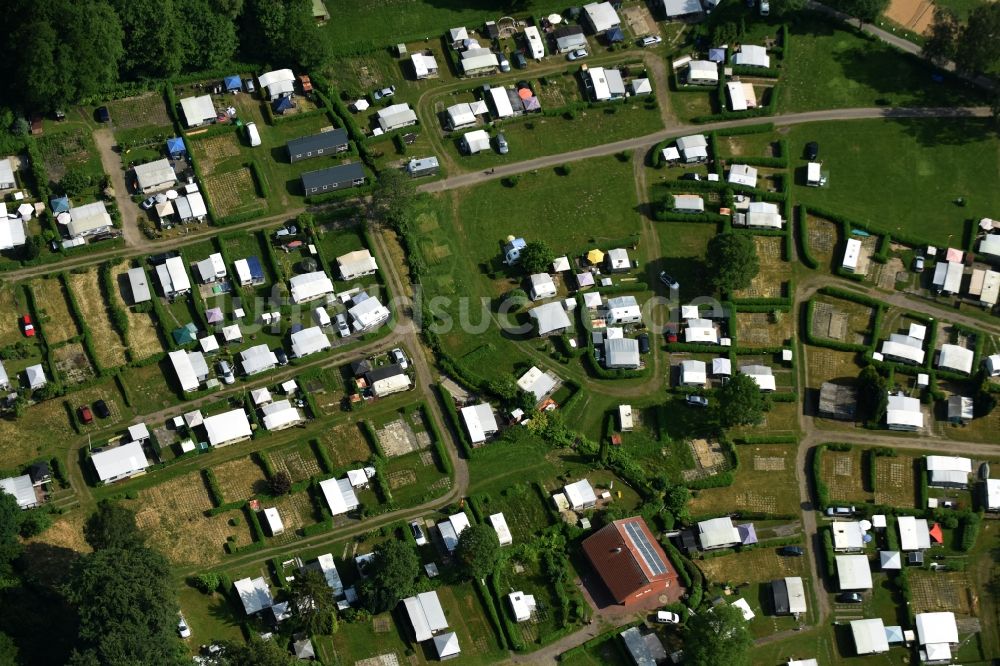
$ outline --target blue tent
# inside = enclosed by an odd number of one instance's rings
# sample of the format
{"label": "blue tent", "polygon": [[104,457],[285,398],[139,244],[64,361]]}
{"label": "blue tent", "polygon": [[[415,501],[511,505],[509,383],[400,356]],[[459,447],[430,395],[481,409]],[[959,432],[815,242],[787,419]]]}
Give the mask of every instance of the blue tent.
{"label": "blue tent", "polygon": [[294,103],[290,97],[283,97],[275,101],[273,105],[273,111],[277,113],[282,114],[286,111],[295,107]]}
{"label": "blue tent", "polygon": [[623,33],[620,27],[616,27],[609,29],[606,33],[607,41],[610,43],[622,42],[625,38]]}
{"label": "blue tent", "polygon": [[192,321],[183,327],[180,327],[172,331],[172,336],[176,343],[180,345],[187,344],[193,342],[197,339],[197,328]]}
{"label": "blue tent", "polygon": [[67,196],[63,196],[61,197],[54,197],[50,200],[50,204],[53,214],[58,214],[62,212],[69,212],[71,205]]}
{"label": "blue tent", "polygon": [[708,60],[714,62],[719,63],[723,63],[725,60],[725,50],[720,48],[713,48],[709,49]]}
{"label": "blue tent", "polygon": [[173,137],[167,139],[166,145],[168,154],[172,157],[182,156],[186,154],[186,147],[182,138],[180,137]]}
{"label": "blue tent", "polygon": [[242,87],[242,81],[239,75],[233,75],[225,77],[224,82],[225,89],[228,91],[240,90]]}

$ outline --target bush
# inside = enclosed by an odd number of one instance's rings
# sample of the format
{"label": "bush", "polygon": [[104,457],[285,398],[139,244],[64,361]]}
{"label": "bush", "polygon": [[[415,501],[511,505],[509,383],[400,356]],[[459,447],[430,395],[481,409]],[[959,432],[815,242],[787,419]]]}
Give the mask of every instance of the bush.
{"label": "bush", "polygon": [[220,578],[219,574],[209,572],[205,572],[192,577],[188,581],[191,586],[205,594],[210,594],[218,589],[220,585]]}

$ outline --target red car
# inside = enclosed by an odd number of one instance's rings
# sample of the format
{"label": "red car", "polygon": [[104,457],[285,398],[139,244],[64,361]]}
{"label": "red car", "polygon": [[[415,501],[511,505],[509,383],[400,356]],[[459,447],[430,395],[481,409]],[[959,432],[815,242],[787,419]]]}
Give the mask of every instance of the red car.
{"label": "red car", "polygon": [[32,323],[31,316],[26,314],[22,318],[22,324],[23,332],[26,337],[35,337],[35,329]]}
{"label": "red car", "polygon": [[80,407],[78,411],[80,420],[84,424],[90,424],[93,420],[93,414],[88,406],[85,405]]}

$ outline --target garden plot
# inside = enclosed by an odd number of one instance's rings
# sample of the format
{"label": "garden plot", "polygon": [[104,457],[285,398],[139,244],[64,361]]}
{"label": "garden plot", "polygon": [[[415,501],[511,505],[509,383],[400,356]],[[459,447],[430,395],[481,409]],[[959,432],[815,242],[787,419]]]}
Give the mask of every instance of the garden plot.
{"label": "garden plot", "polygon": [[698,568],[713,582],[741,581],[758,582],[767,582],[778,578],[802,576],[807,574],[803,558],[779,556],[774,548],[759,548],[748,551],[697,561]]}
{"label": "garden plot", "polygon": [[106,104],[117,129],[130,129],[147,126],[168,126],[172,124],[167,112],[163,97],[159,92],[150,92],[142,95],[111,101]]}
{"label": "garden plot", "polygon": [[338,469],[368,461],[373,455],[372,449],[357,423],[339,425],[320,434],[320,442],[327,453],[334,467]]}
{"label": "garden plot", "polygon": [[40,138],[37,143],[45,170],[51,180],[55,182],[60,182],[69,169],[88,166],[87,172],[94,176],[101,172],[99,158],[89,132],[84,125],[80,125],[60,132],[46,135]]}
{"label": "garden plot", "polygon": [[225,502],[231,502],[247,499],[256,494],[267,490],[267,481],[261,468],[255,461],[248,457],[243,457],[223,463],[212,468]]}
{"label": "garden plot", "polygon": [[749,288],[736,291],[734,295],[735,299],[769,298],[781,298],[784,294],[785,286],[790,274],[790,265],[782,259],[784,238],[775,236],[753,236],[760,265],[760,271],[754,278]]}
{"label": "garden plot", "polygon": [[55,366],[60,375],[69,383],[74,384],[82,383],[94,377],[95,373],[82,343],[68,343],[53,349],[53,358]]}
{"label": "garden plot", "polygon": [[38,278],[29,283],[33,293],[40,326],[47,342],[51,345],[60,344],[81,334],[74,318],[71,313],[64,289],[60,280],[56,278]]}
{"label": "garden plot", "polygon": [[822,480],[828,488],[831,501],[856,502],[867,502],[871,497],[871,493],[865,490],[863,483],[865,476],[862,457],[863,449],[853,448],[849,451],[834,451],[829,449],[823,450],[820,471]]}
{"label": "garden plot", "polygon": [[543,500],[532,486],[526,483],[511,486],[497,493],[479,497],[484,517],[496,513],[503,513],[515,544],[523,543],[529,540],[550,524],[549,516],[543,504]]}
{"label": "garden plot", "polygon": [[790,313],[775,309],[772,313],[755,313],[737,312],[735,316],[737,329],[737,339],[741,347],[777,347],[787,344],[792,337],[794,325],[794,316]]}
{"label": "garden plot", "polygon": [[[716,145],[721,157],[730,158],[746,156],[755,157],[777,157],[777,143],[772,133],[765,132],[761,133],[717,137]],[[730,159],[731,163],[738,161]]]}
{"label": "garden plot", "polygon": [[245,167],[236,170],[205,176],[203,183],[216,214],[220,217],[254,211],[263,212],[266,208],[266,200],[257,196],[256,189],[250,169]]}
{"label": "garden plot", "polygon": [[[296,533],[305,526],[315,522],[313,514],[313,505],[307,492],[299,492],[290,494],[286,494],[266,505],[268,507],[273,506],[277,508],[284,527],[284,534],[273,538],[273,542],[287,542],[296,539]],[[267,531],[266,524],[263,530]]]}
{"label": "garden plot", "polygon": [[910,275],[905,269],[902,259],[895,257],[890,257],[885,264],[875,263],[872,265],[871,276],[872,280],[878,288],[891,291],[895,289],[897,283],[906,283],[909,279]]}
{"label": "garden plot", "polygon": [[912,612],[927,612],[950,611],[960,615],[975,615],[978,610],[978,600],[972,586],[968,572],[935,572],[912,568],[909,572],[909,583],[911,591]]}
{"label": "garden plot", "polygon": [[126,273],[129,269],[128,262],[123,262],[112,269],[112,275],[118,287],[115,291],[115,297],[118,307],[125,312],[128,322],[126,340],[131,358],[136,361],[140,361],[162,352],[163,348],[158,331],[152,315],[148,312],[138,312],[133,308],[128,306],[122,294],[124,290],[128,290]]}
{"label": "garden plot", "polygon": [[0,347],[11,345],[25,339],[20,326],[20,317],[28,312],[27,305],[20,289],[12,287],[6,287],[0,290]]}
{"label": "garden plot", "polygon": [[200,472],[192,472],[141,491],[140,499],[128,502],[136,512],[138,527],[149,535],[151,545],[165,554],[173,564],[207,566],[222,560],[224,543],[233,536],[235,546],[248,545],[252,539],[243,512],[229,512],[210,517],[205,517],[205,512],[213,507]]}
{"label": "garden plot", "polygon": [[697,438],[689,441],[688,444],[695,463],[694,469],[683,470],[683,477],[685,481],[703,478],[725,471],[729,465],[719,441]]}
{"label": "garden plot", "polygon": [[188,141],[203,175],[207,177],[215,173],[217,165],[240,154],[240,147],[235,133],[225,133],[207,138]]}
{"label": "garden plot", "polygon": [[440,471],[435,461],[435,454],[429,450],[421,450],[407,455],[392,458],[385,468],[385,474],[396,503],[403,505],[413,504],[442,495],[451,488],[451,478]]}
{"label": "garden plot", "polygon": [[869,345],[872,341],[872,328],[874,323],[875,309],[869,306],[820,294],[815,297],[813,309],[813,317],[810,323],[812,336],[819,338],[823,338],[851,344]]}
{"label": "garden plot", "polygon": [[916,467],[914,458],[907,456],[900,456],[894,457],[880,456],[875,458],[876,481],[875,494],[875,504],[904,508],[916,508],[915,477]]}
{"label": "garden plot", "polygon": [[117,331],[112,325],[99,283],[97,269],[93,267],[84,273],[70,273],[68,277],[70,287],[84,319],[90,329],[93,347],[97,357],[96,361],[102,368],[112,368],[124,365],[127,361],[125,347]]}
{"label": "garden plot", "polygon": [[700,490],[690,504],[692,515],[714,515],[721,511],[737,510],[773,514],[791,514],[796,512],[799,501],[797,484],[795,478],[795,447],[786,445],[763,445],[755,446],[745,445],[736,447],[736,454],[741,464],[730,487]]}
{"label": "garden plot", "polygon": [[842,381],[849,378],[852,385],[860,370],[856,360],[856,354],[852,352],[843,352],[821,347],[809,347],[806,352],[808,359],[807,363],[808,373],[807,381],[810,388],[819,389],[824,382],[835,380],[841,380],[837,383],[848,383]]}
{"label": "garden plot", "polygon": [[810,252],[821,268],[832,264],[835,251],[838,245],[839,225],[822,218],[807,215],[806,222]]}
{"label": "garden plot", "polygon": [[389,422],[377,431],[378,439],[384,453],[388,457],[401,456],[426,447],[430,445],[429,436],[426,432],[416,433],[408,422],[402,418]]}
{"label": "garden plot", "polygon": [[294,447],[270,452],[269,456],[275,473],[283,471],[288,474],[293,483],[299,482],[320,474],[320,467],[308,444],[299,444]]}

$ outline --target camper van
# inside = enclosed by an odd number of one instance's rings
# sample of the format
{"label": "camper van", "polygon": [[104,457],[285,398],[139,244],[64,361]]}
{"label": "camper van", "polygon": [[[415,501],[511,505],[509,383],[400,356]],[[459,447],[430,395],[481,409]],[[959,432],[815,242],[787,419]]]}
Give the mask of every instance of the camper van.
{"label": "camper van", "polygon": [[261,146],[261,141],[259,133],[255,123],[253,121],[246,124],[247,134],[251,147]]}

